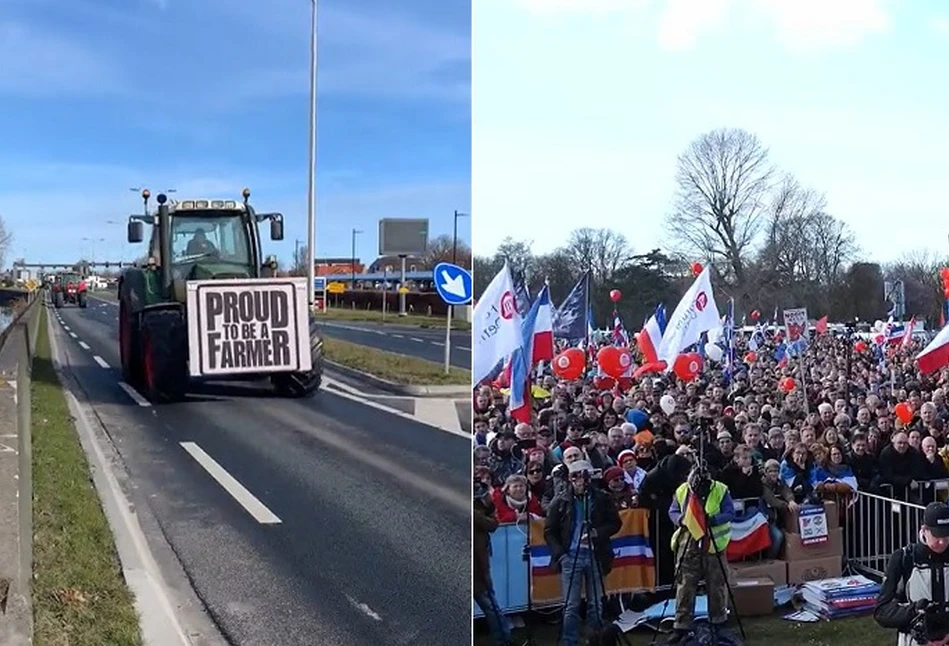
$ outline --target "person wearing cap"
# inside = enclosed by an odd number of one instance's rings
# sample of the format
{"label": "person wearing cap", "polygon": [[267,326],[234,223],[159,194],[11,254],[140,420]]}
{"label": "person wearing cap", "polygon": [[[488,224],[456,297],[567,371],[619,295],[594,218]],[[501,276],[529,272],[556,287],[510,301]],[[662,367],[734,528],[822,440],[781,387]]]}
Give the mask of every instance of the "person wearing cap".
{"label": "person wearing cap", "polygon": [[919,540],[895,551],[890,558],[874,612],[874,618],[881,627],[898,630],[897,646],[909,646],[914,644],[949,645],[949,608],[945,583],[949,577],[949,507],[943,502],[932,502],[925,508]]}
{"label": "person wearing cap", "polygon": [[593,467],[587,460],[578,460],[568,465],[569,486],[553,498],[547,511],[544,535],[551,554],[550,567],[561,573],[561,587],[564,597],[562,643],[566,646],[579,645],[581,589],[585,585],[587,604],[587,622],[591,629],[599,630],[603,622],[602,600],[605,576],[612,570],[613,554],[610,538],[621,529],[622,523],[610,494],[592,485]]}

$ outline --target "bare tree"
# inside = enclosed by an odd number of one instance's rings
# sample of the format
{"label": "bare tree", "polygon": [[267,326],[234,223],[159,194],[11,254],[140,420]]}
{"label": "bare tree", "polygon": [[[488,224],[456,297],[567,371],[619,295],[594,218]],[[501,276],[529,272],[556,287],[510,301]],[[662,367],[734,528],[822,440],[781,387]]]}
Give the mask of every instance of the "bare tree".
{"label": "bare tree", "polygon": [[300,244],[294,251],[291,262],[291,265],[287,272],[288,276],[294,276],[298,277],[303,276],[307,276],[308,271],[307,262],[308,252],[306,247]]}
{"label": "bare tree", "polygon": [[7,252],[8,252],[13,241],[13,234],[7,228],[2,216],[0,216],[0,267],[4,266],[5,259]]}
{"label": "bare tree", "polygon": [[944,299],[939,271],[945,264],[944,259],[941,255],[926,251],[914,251],[906,254],[897,261],[888,265],[884,273],[886,279],[891,281],[902,280],[904,284],[907,314],[925,316],[937,321],[942,303]]}
{"label": "bare tree", "polygon": [[423,259],[423,266],[427,269],[432,269],[440,262],[452,262],[454,254],[458,266],[467,267],[471,267],[471,249],[467,244],[460,240],[457,243],[457,250],[454,249],[454,241],[453,236],[445,234],[429,240],[427,251]]}
{"label": "bare tree", "polygon": [[587,269],[592,269],[594,281],[600,283],[611,279],[629,260],[632,254],[627,240],[624,235],[610,229],[579,228],[572,231],[563,250],[578,274]]}
{"label": "bare tree", "polygon": [[720,129],[705,134],[696,139],[678,159],[676,178],[677,187],[674,212],[666,219],[672,237],[682,246],[684,251],[716,263],[724,276],[740,285],[746,281],[748,257],[765,215],[772,180],[773,168],[768,158],[768,151],[752,133],[739,129]]}

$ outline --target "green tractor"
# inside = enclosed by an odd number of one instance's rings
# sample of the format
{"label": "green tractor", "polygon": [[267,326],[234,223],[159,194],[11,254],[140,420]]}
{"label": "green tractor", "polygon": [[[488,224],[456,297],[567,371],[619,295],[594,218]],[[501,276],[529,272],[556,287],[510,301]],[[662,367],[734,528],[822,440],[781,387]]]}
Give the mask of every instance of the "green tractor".
{"label": "green tractor", "polygon": [[152,225],[147,263],[124,270],[118,282],[120,352],[123,378],[156,402],[182,400],[193,377],[208,380],[257,380],[269,377],[278,394],[290,397],[311,396],[321,385],[323,366],[323,342],[307,302],[305,278],[276,278],[276,260],[262,258],[259,224],[268,219],[271,240],[283,240],[283,216],[278,213],[257,213],[249,203],[250,191],[244,188],[242,200],[197,200],[169,201],[164,194],[157,195],[158,212],[148,215],[149,191],[142,191],[146,214],[129,216],[128,241],[136,244],[144,240],[144,224]]}
{"label": "green tractor", "polygon": [[77,305],[81,308],[87,308],[87,288],[86,283],[78,273],[61,273],[56,278],[52,284],[52,297],[53,303],[56,308],[61,308],[65,304],[73,304]]}

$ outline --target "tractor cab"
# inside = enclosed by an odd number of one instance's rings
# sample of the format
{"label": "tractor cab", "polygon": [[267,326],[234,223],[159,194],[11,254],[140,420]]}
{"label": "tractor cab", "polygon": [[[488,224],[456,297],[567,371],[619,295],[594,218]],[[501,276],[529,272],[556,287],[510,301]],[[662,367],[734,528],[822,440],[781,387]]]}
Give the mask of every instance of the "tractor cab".
{"label": "tractor cab", "polygon": [[[234,200],[203,199],[168,201],[165,195],[158,195],[159,215],[129,216],[128,241],[134,243],[144,240],[144,223],[153,224],[149,245],[149,265],[162,267],[162,277],[167,279],[159,293],[170,290],[173,301],[184,302],[187,280],[256,278],[273,276],[276,265],[275,258],[263,259],[258,225],[265,220],[270,220],[270,238],[276,241],[283,240],[283,216],[278,213],[257,213],[249,203],[250,191],[244,188],[242,202]],[[148,192],[143,191],[147,213]],[[165,262],[166,254],[170,262]],[[167,219],[162,217],[166,211]]]}

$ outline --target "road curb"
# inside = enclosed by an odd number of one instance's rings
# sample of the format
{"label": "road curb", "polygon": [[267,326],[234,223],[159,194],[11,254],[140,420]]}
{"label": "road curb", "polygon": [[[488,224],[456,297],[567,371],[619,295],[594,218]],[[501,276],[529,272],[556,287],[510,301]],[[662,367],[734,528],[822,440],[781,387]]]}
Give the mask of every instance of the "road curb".
{"label": "road curb", "polygon": [[354,379],[362,381],[368,385],[398,395],[417,397],[470,397],[472,392],[470,387],[462,385],[408,385],[396,383],[366,372],[355,369],[333,361],[326,359],[325,364],[332,370]]}
{"label": "road curb", "polygon": [[223,646],[224,638],[217,635],[218,631],[195,623],[194,614],[170,588],[142,527],[150,512],[145,505],[134,505],[127,492],[129,485],[122,463],[104,428],[99,423],[96,412],[90,408],[85,394],[59,348],[60,339],[57,334],[60,329],[51,317],[47,317],[51,359],[56,372],[81,445],[89,465],[90,476],[109,526],[122,571],[122,576],[133,594],[143,641],[146,646]]}

